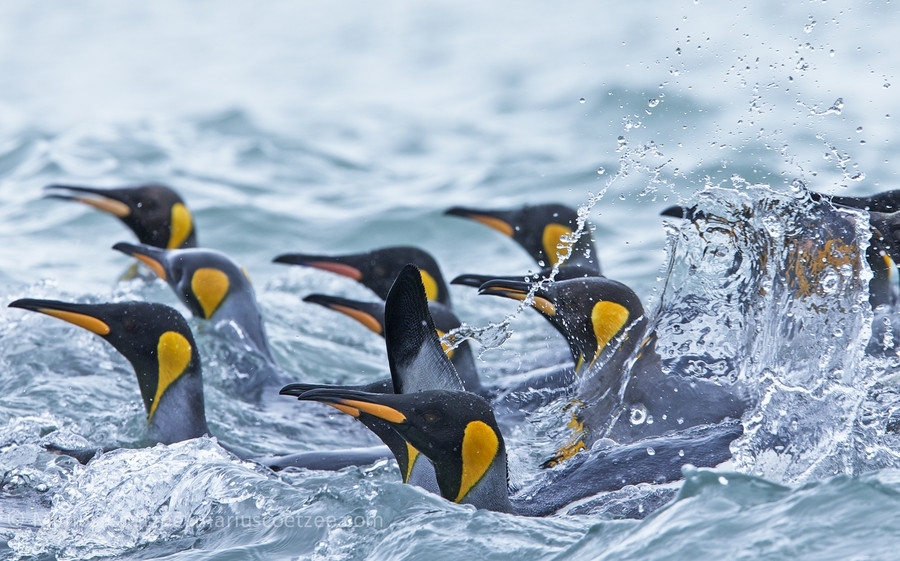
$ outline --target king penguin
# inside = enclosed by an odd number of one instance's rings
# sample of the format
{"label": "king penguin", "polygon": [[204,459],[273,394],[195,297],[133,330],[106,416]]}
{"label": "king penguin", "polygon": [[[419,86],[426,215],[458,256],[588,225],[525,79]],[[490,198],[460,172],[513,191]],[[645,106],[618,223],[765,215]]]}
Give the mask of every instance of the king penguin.
{"label": "king penguin", "polygon": [[[681,478],[681,466],[685,463],[711,467],[730,458],[728,444],[743,432],[739,424],[704,427],[662,439],[650,439],[634,445],[599,450],[550,473],[554,485],[532,484],[525,498],[511,501],[507,487],[508,478],[505,443],[491,406],[480,396],[460,390],[453,378],[452,364],[442,351],[433,325],[428,319],[424,295],[417,272],[410,267],[398,279],[386,304],[386,336],[392,373],[394,381],[417,386],[395,388],[395,393],[371,393],[355,389],[314,385],[294,385],[283,388],[281,393],[296,396],[301,400],[326,403],[372,426],[372,420],[381,421],[374,430],[396,454],[402,473],[407,473],[410,449],[415,450],[415,457],[426,456],[433,466],[434,480],[441,495],[449,500],[491,510],[532,515],[549,515],[575,500],[635,483],[671,481]],[[449,380],[457,389],[432,389],[436,386],[447,385]],[[651,456],[645,451],[652,446],[657,452]],[[393,294],[404,299],[394,302]],[[397,435],[405,442],[398,444]]]}
{"label": "king penguin", "polygon": [[153,441],[168,444],[209,434],[204,408],[204,398],[200,360],[190,329],[181,314],[166,305],[142,302],[95,304],[69,303],[51,300],[21,299],[13,302],[8,306],[45,314],[66,321],[98,335],[109,343],[131,363],[134,369],[147,415],[148,435]]}
{"label": "king penguin", "polygon": [[[453,207],[444,212],[448,215],[470,219],[494,229],[511,238],[527,251],[542,269],[531,277],[533,281],[550,277],[556,267],[555,280],[601,275],[601,269],[590,225],[586,223],[579,229],[579,216],[576,210],[561,204],[541,204],[532,206],[528,205],[516,209],[490,210],[461,207]],[[525,275],[506,276],[479,274],[464,274],[452,279],[451,284],[479,287],[483,283],[493,279],[522,280]]]}
{"label": "king penguin", "polygon": [[[147,414],[148,439],[155,443],[170,444],[210,434],[206,420],[201,362],[195,341],[187,323],[179,312],[163,304],[139,302],[92,304],[70,303],[51,300],[19,299],[8,306],[46,314],[70,323],[96,334],[108,342],[132,364]],[[243,459],[251,459],[276,470],[292,467],[327,470],[335,470],[354,465],[365,465],[392,456],[386,447],[355,448],[334,451],[306,452],[285,456],[257,458],[240,448],[220,443],[225,448]],[[85,464],[102,450],[95,448],[73,450],[50,447]]]}
{"label": "king penguin", "polygon": [[479,293],[525,300],[531,295],[531,306],[550,322],[566,339],[575,362],[579,380],[575,396],[577,407],[571,426],[575,431],[574,437],[550,463],[563,459],[601,438],[610,438],[621,444],[695,426],[719,423],[727,419],[740,419],[748,404],[742,387],[721,385],[713,381],[693,378],[674,372],[665,372],[655,348],[656,335],[649,328],[649,322],[638,296],[625,284],[603,277],[589,277],[535,286],[527,282],[496,280],[482,285]]}
{"label": "king penguin", "polygon": [[148,184],[136,186],[106,189],[66,185],[50,185],[45,189],[52,192],[46,197],[81,202],[117,217],[135,233],[140,243],[167,249],[188,248],[197,247],[197,235],[192,215],[182,198],[172,188],[158,184]]}
{"label": "king penguin", "polygon": [[262,359],[255,364],[250,364],[252,357],[246,358],[247,364],[242,363],[236,365],[248,378],[241,377],[241,394],[259,401],[263,387],[279,386],[288,381],[288,376],[280,368],[272,355],[261,314],[252,285],[246,272],[225,254],[215,250],[200,248],[169,250],[149,246],[119,242],[112,248],[136,258],[144,263],[172,288],[176,295],[190,310],[194,316],[226,327],[237,332],[233,340],[247,347]]}
{"label": "king penguin", "polygon": [[410,264],[414,265],[419,269],[428,299],[450,307],[451,303],[449,290],[436,260],[427,252],[419,248],[410,246],[393,246],[362,253],[339,255],[325,255],[292,253],[279,255],[272,261],[279,263],[298,265],[324,270],[354,279],[373,291],[381,300],[385,300],[393,282],[405,265]]}
{"label": "king penguin", "polygon": [[[414,394],[425,391],[440,390],[461,393],[467,391],[453,364],[448,358],[441,343],[430,310],[435,304],[427,300],[420,269],[409,263],[401,270],[393,284],[382,307],[371,311],[380,312],[391,375],[391,385],[386,388],[378,388],[379,393]],[[337,406],[342,411],[355,417],[380,438],[390,449],[397,460],[403,481],[437,493],[438,489],[433,469],[427,461],[422,460],[419,451],[383,420],[365,411]],[[307,391],[328,386],[305,384],[292,384],[281,389],[281,395],[300,396]]]}

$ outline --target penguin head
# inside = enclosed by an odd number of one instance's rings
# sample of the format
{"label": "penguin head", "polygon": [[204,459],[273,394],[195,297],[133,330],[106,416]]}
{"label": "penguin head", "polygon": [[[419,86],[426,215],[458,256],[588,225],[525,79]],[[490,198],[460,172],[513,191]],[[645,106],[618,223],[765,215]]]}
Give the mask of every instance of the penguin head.
{"label": "penguin head", "polygon": [[[576,370],[589,366],[604,353],[621,348],[624,341],[621,337],[638,321],[646,322],[642,305],[636,294],[624,284],[602,277],[572,279],[543,285],[535,285],[520,281],[494,280],[481,286],[479,293],[501,296],[522,301],[527,299],[533,289],[531,306],[539,312],[566,338],[576,364]],[[629,349],[637,342],[632,338]]]}
{"label": "penguin head", "polygon": [[249,308],[257,308],[253,289],[246,272],[226,255],[214,250],[199,248],[176,250],[165,250],[146,245],[140,245],[121,242],[113,246],[113,249],[134,257],[146,264],[162,279],[166,281],[196,317],[211,320],[224,307],[227,301],[244,300]]}
{"label": "penguin head", "polygon": [[[175,309],[162,304],[139,302],[92,304],[69,303],[51,300],[21,299],[13,302],[8,306],[37,312],[61,319],[99,335],[108,342],[131,363],[137,376],[149,423],[158,427],[162,431],[157,436],[161,442],[168,443],[203,435],[208,432],[205,423],[200,360],[192,334],[184,318]],[[176,403],[185,409],[173,412],[166,404]],[[200,419],[190,423],[192,418]]]}
{"label": "penguin head", "polygon": [[419,248],[410,246],[394,246],[374,250],[369,252],[334,256],[295,253],[279,255],[273,261],[277,263],[283,263],[316,268],[349,277],[359,282],[377,294],[381,299],[385,299],[395,279],[406,264],[413,264],[418,268],[428,299],[450,305],[449,290],[436,261],[430,254]]}
{"label": "penguin head", "polygon": [[600,274],[600,265],[590,227],[583,228],[579,238],[573,243],[569,240],[578,227],[578,214],[576,210],[561,204],[541,204],[508,210],[489,210],[461,207],[453,207],[447,210],[445,214],[474,220],[494,229],[511,238],[524,248],[541,267],[552,267],[561,261],[560,257],[566,257],[565,264],[579,264],[589,268],[596,274]]}
{"label": "penguin head", "polygon": [[138,186],[108,189],[63,185],[50,185],[45,189],[55,191],[47,197],[82,202],[117,217],[137,235],[140,243],[167,249],[197,247],[196,233],[192,216],[181,197],[172,189],[163,185],[149,184]]}
{"label": "penguin head", "polygon": [[442,496],[452,501],[469,503],[481,508],[499,510],[508,509],[507,473],[505,444],[490,405],[481,397],[471,393],[440,390],[425,391],[409,394],[376,394],[339,389],[317,389],[300,394],[299,400],[323,402],[355,417],[361,412],[381,419],[388,424],[410,444],[432,461]]}

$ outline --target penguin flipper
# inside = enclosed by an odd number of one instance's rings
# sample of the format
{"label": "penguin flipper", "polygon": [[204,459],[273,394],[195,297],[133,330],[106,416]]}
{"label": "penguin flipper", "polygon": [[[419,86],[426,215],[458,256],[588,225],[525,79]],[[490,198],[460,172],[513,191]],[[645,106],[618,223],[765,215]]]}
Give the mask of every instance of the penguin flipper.
{"label": "penguin flipper", "polygon": [[390,368],[396,395],[432,390],[466,391],[455,369],[443,350],[430,314],[419,270],[414,265],[406,265],[396,279],[385,301],[385,336]]}
{"label": "penguin flipper", "polygon": [[535,516],[546,516],[575,501],[603,492],[615,491],[629,485],[644,483],[664,483],[683,479],[682,467],[687,464],[699,467],[713,467],[731,458],[730,443],[743,434],[743,425],[735,420],[718,424],[695,427],[677,433],[645,439],[631,444],[578,454],[564,464],[561,469],[548,472],[547,478],[542,478],[521,492],[520,496],[535,496],[534,500],[516,501],[514,507],[518,513]]}
{"label": "penguin flipper", "polygon": [[275,457],[256,458],[255,461],[275,471],[280,471],[289,467],[328,471],[336,471],[347,467],[368,465],[384,459],[394,459],[393,455],[387,446],[375,446],[375,447],[322,451],[307,452]]}
{"label": "penguin flipper", "polygon": [[77,460],[80,464],[85,465],[96,457],[111,450],[115,450],[116,448],[93,447],[81,448],[67,448],[48,443],[43,445],[44,449],[54,454],[68,456]]}

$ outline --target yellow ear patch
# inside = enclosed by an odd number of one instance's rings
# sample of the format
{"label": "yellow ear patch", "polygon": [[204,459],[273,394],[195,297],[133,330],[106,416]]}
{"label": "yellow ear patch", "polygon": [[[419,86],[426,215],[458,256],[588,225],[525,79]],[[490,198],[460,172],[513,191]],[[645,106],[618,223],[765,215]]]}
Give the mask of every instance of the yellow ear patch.
{"label": "yellow ear patch", "polygon": [[438,285],[434,277],[424,270],[420,269],[420,274],[425,290],[427,300],[432,301],[438,301],[439,293]]}
{"label": "yellow ear patch", "polygon": [[566,235],[570,235],[574,232],[568,227],[560,224],[551,223],[544,228],[542,240],[544,250],[550,262],[549,265],[555,265],[559,260],[559,254],[567,258],[571,250],[571,244],[565,244],[564,248],[558,247],[563,244],[562,237]]}
{"label": "yellow ear patch", "polygon": [[193,293],[203,310],[205,319],[209,319],[211,316],[221,304],[228,292],[230,286],[230,282],[227,275],[220,270],[212,268],[201,268],[196,270],[191,280],[191,288]]}
{"label": "yellow ear patch", "polygon": [[445,336],[445,333],[440,330],[436,330],[439,339],[443,350],[445,354],[448,358],[452,359],[455,349],[452,345],[444,341],[443,337]]}
{"label": "yellow ear patch", "polygon": [[186,338],[177,332],[167,331],[160,336],[157,348],[157,357],[159,368],[157,387],[155,396],[151,404],[148,414],[148,421],[152,420],[161,398],[164,393],[184,372],[192,359],[192,347]]}
{"label": "yellow ear patch", "polygon": [[506,222],[497,218],[483,215],[471,215],[470,218],[476,221],[496,230],[509,237],[513,236],[514,231],[512,226]]}
{"label": "yellow ear patch", "polygon": [[39,307],[38,312],[57,318],[88,330],[98,335],[104,336],[110,333],[110,327],[104,322],[94,317],[83,314],[72,312]]}
{"label": "yellow ear patch", "polygon": [[591,317],[592,323],[597,344],[596,358],[623,327],[629,319],[629,312],[624,306],[610,301],[600,301],[595,304],[592,310]]}
{"label": "yellow ear patch", "polygon": [[334,310],[342,313],[354,319],[375,333],[380,335],[382,332],[382,327],[378,320],[371,315],[359,310],[346,306],[336,304],[332,304],[328,306]]}
{"label": "yellow ear patch", "polygon": [[462,473],[459,491],[454,502],[460,502],[482,478],[488,471],[496,456],[499,446],[498,436],[492,428],[482,421],[472,421],[465,428],[461,451],[462,457]]}
{"label": "yellow ear patch", "polygon": [[407,452],[407,456],[408,462],[405,473],[403,475],[403,482],[408,483],[412,473],[413,468],[415,464],[419,457],[419,451],[408,442],[406,442]]}
{"label": "yellow ear patch", "polygon": [[167,245],[167,249],[175,249],[179,248],[189,235],[193,227],[192,216],[183,203],[175,203],[171,210],[171,228],[170,237]]}

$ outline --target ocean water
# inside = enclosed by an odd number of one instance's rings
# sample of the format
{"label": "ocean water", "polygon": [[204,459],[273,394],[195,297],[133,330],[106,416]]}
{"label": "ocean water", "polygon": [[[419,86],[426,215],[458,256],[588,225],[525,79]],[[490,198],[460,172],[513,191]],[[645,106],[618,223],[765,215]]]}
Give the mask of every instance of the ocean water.
{"label": "ocean water", "polygon": [[[300,300],[311,291],[372,299],[366,290],[335,276],[270,263],[277,254],[294,251],[340,253],[415,242],[435,255],[448,278],[465,272],[520,273],[536,266],[514,243],[476,224],[442,215],[451,205],[502,207],[558,201],[587,211],[605,273],[635,288],[658,331],[665,358],[694,357],[692,375],[748,386],[757,404],[741,419],[746,433],[732,444],[733,461],[714,469],[685,469],[686,481],[663,488],[664,507],[652,501],[662,490],[648,485],[627,488],[587,507],[544,518],[517,517],[458,506],[401,483],[391,461],[332,473],[294,469],[278,474],[236,459],[218,445],[218,439],[263,455],[372,444],[375,438],[346,418],[288,398],[272,409],[248,405],[226,391],[233,353],[217,328],[189,319],[203,355],[211,438],[144,449],[145,418],[130,366],[108,345],[89,333],[47,317],[4,309],[0,318],[0,556],[24,559],[393,559],[398,558],[589,559],[893,559],[900,539],[892,523],[900,510],[900,443],[895,432],[897,347],[878,327],[895,314],[867,306],[866,213],[823,208],[809,200],[807,190],[860,196],[894,188],[899,138],[894,117],[900,58],[893,46],[898,10],[892,2],[674,2],[670,3],[396,2],[267,3],[262,7],[233,2],[118,4],[90,1],[43,4],[4,2],[0,14],[0,303],[24,297],[88,301],[155,300],[186,310],[159,280],[119,280],[131,261],[109,247],[132,236],[117,220],[81,206],[43,198],[43,187],[54,182],[112,186],[159,180],[177,188],[194,212],[201,245],[222,250],[246,267],[254,281],[276,359],[297,380],[359,383],[388,374],[383,342],[353,321]],[[452,297],[462,321],[479,328],[512,317],[509,337],[500,348],[482,348],[484,378],[498,382],[565,344],[536,313],[453,286]],[[543,436],[558,418],[548,409],[507,435],[512,486],[527,485],[554,444]],[[805,249],[823,244],[836,222],[846,230],[845,245],[823,266],[800,270]],[[42,450],[48,444],[125,446],[84,466]],[[676,203],[698,204],[718,218],[694,225],[659,217],[661,209]],[[638,521],[616,515],[636,505],[654,513]],[[874,329],[881,353],[866,352]]]}

